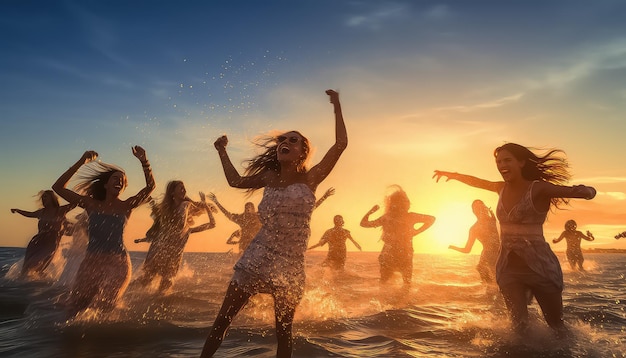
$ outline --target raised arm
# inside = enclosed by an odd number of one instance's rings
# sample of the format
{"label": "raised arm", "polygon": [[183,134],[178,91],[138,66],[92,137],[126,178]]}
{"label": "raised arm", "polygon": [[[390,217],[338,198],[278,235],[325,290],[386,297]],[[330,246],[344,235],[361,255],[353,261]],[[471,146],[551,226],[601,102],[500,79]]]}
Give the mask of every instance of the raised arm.
{"label": "raised arm", "polygon": [[241,176],[232,163],[226,150],[226,147],[228,143],[228,139],[226,135],[222,135],[213,143],[218,153],[223,169],[227,181],[231,187],[246,189],[262,188],[264,185],[264,181],[261,175],[247,176]]}
{"label": "raised arm", "polygon": [[211,192],[207,195],[210,200],[214,202],[217,207],[229,220],[233,221],[235,215],[227,210],[226,208],[222,206],[220,202],[218,200],[215,194]]}
{"label": "raised arm", "polygon": [[11,210],[11,213],[17,213],[23,216],[31,218],[38,218],[43,209],[39,209],[39,210],[33,212],[29,211],[27,211],[15,208],[13,208],[9,210]]}
{"label": "raised arm", "polygon": [[489,181],[472,176],[458,173],[449,172],[445,171],[435,170],[432,178],[436,178],[435,179],[437,183],[442,177],[446,177],[446,182],[450,180],[455,180],[470,186],[477,188],[491,191],[499,193],[505,182],[495,182]]}
{"label": "raised arm", "polygon": [[318,164],[311,168],[308,175],[310,184],[315,187],[325,179],[330,173],[348,144],[347,132],[344,121],[338,92],[329,89],[325,93],[330,96],[330,101],[333,105],[335,116],[335,142]]}
{"label": "raised arm", "polygon": [[89,150],[84,153],[78,161],[74,163],[71,167],[62,174],[52,186],[52,189],[61,197],[71,204],[77,205],[83,207],[93,199],[79,194],[70,189],[66,188],[68,182],[81,166],[90,162],[96,159],[98,155],[97,152]]}
{"label": "raised arm", "polygon": [[233,239],[241,236],[241,230],[236,230],[228,238],[226,243],[230,245],[234,245],[239,243],[240,242]]}
{"label": "raised arm", "polygon": [[581,237],[586,240],[589,241],[594,241],[595,239],[594,235],[589,231],[586,231],[586,235],[581,233]]}
{"label": "raised arm", "polygon": [[330,187],[323,195],[321,198],[316,201],[314,208],[315,209],[321,205],[327,198],[335,194],[335,189],[332,187]]}
{"label": "raised arm", "polygon": [[216,226],[216,222],[214,217],[213,214],[211,206],[206,202],[206,198],[204,193],[200,192],[199,194],[201,199],[201,203],[202,203],[208,216],[209,220],[209,222],[190,229],[190,233],[195,233],[211,229],[215,227]]}
{"label": "raised arm", "polygon": [[361,227],[365,227],[368,228],[381,226],[380,221],[382,217],[373,221],[369,221],[369,216],[381,208],[377,205],[374,205],[364,216],[361,220],[360,225]]}
{"label": "raised arm", "polygon": [[155,182],[149,161],[148,161],[145,150],[139,146],[133,146],[132,149],[133,154],[141,163],[143,169],[145,180],[146,186],[142,189],[134,196],[128,199],[127,203],[128,202],[133,209],[144,203],[149,199],[150,195],[155,188],[156,187]]}

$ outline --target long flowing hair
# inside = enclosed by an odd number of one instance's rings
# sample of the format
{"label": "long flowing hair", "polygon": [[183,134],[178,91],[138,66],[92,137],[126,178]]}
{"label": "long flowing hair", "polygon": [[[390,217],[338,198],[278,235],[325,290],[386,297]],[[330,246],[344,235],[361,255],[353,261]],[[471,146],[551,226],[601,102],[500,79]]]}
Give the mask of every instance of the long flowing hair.
{"label": "long flowing hair", "polygon": [[[278,141],[277,140],[278,136],[284,133],[292,132],[298,134],[302,139],[302,146],[305,157],[298,166],[298,170],[303,173],[308,170],[307,165],[311,152],[311,146],[309,140],[297,131],[290,131],[286,132],[274,132],[264,135],[262,135],[253,140],[253,144],[256,146],[260,153],[256,156],[250,159],[244,161],[244,176],[253,176],[258,175],[267,171],[271,171],[280,172],[281,166],[277,156]],[[261,188],[251,188],[247,190],[248,195]]]}
{"label": "long flowing hair", "polygon": [[[494,157],[496,157],[500,151],[504,150],[510,152],[517,160],[525,162],[522,172],[522,176],[527,180],[542,180],[557,185],[565,185],[569,182],[571,175],[568,162],[564,151],[559,149],[545,149],[541,155],[534,152],[543,150],[525,146],[513,143],[507,143],[494,150]],[[552,198],[551,203],[554,207],[558,208],[563,204],[567,205],[570,199],[564,198]]]}
{"label": "long flowing hair", "polygon": [[401,186],[397,185],[391,185],[388,189],[388,193],[385,197],[385,213],[392,215],[402,213],[407,213],[409,210],[411,205],[408,196]]}
{"label": "long flowing hair", "polygon": [[78,183],[74,186],[74,190],[78,193],[88,196],[96,200],[104,201],[106,198],[106,192],[105,185],[114,173],[119,172],[123,174],[124,178],[123,187],[127,187],[127,179],[125,171],[121,168],[115,165],[102,162],[96,162],[94,161],[82,166],[77,173],[77,179]]}
{"label": "long flowing hair", "polygon": [[54,192],[53,190],[40,190],[36,195],[38,203],[40,203],[42,207],[46,207],[42,198],[46,195],[47,195],[51,198],[52,202],[52,207],[57,208],[61,207],[58,198]]}

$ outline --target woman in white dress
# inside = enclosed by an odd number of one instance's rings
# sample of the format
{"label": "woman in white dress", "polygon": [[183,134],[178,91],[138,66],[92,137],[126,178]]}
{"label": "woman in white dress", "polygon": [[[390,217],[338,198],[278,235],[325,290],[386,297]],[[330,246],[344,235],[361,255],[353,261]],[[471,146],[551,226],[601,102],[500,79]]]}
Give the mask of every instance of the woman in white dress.
{"label": "woman in white dress", "polygon": [[266,150],[249,161],[244,176],[240,175],[233,165],[226,151],[227,136],[219,137],[214,144],[217,149],[229,186],[246,189],[250,192],[263,188],[263,197],[258,207],[262,227],[234,267],[235,271],[228,288],[222,305],[204,346],[201,357],[211,357],[219,347],[228,328],[234,317],[244,306],[252,296],[258,293],[270,293],[274,299],[277,344],[277,357],[292,357],[292,326],[296,308],[303,296],[305,279],[304,256],[310,235],[310,218],[315,205],[315,189],[329,174],[347,146],[348,139],[337,91],[326,90],[334,107],[336,140],[321,161],[310,169],[305,166],[310,150],[309,140],[296,131],[291,131],[275,136],[269,136],[258,144]]}

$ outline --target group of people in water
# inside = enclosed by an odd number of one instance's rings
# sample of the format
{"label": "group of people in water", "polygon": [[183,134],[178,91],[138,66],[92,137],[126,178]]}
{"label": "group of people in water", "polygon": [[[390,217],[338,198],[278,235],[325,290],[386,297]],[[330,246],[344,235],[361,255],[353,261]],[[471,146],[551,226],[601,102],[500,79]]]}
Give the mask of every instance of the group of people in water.
{"label": "group of people in water", "polygon": [[[68,300],[70,316],[90,308],[105,311],[111,310],[128,285],[131,277],[130,259],[123,240],[124,229],[133,209],[150,202],[154,223],[141,241],[151,242],[137,285],[146,285],[160,276],[159,291],[170,288],[180,265],[185,245],[190,234],[215,228],[214,214],[220,211],[240,228],[231,235],[229,243],[238,244],[241,254],[236,263],[220,309],[207,337],[201,356],[210,357],[218,350],[232,321],[253,295],[263,293],[273,295],[278,357],[290,357],[293,349],[292,327],[296,309],[304,294],[305,282],[305,251],[328,244],[329,252],[324,264],[334,269],[342,269],[345,264],[347,239],[360,251],[361,247],[344,226],[342,215],[334,216],[334,227],[326,231],[318,243],[309,247],[311,213],[323,200],[335,192],[331,187],[319,201],[315,196],[316,189],[332,171],[349,143],[338,92],[326,90],[335,114],[335,141],[318,163],[309,168],[306,163],[311,151],[309,140],[298,131],[271,133],[258,139],[259,154],[246,161],[244,173],[240,174],[231,161],[227,150],[228,138],[221,135],[214,143],[228,184],[249,194],[263,188],[263,194],[257,212],[253,203],[247,201],[241,214],[233,214],[219,202],[215,194],[200,194],[200,202],[189,199],[182,181],[169,181],[163,199],[158,202],[150,198],[156,184],[145,150],[137,145],[131,149],[143,168],[145,185],[138,193],[124,200],[119,197],[128,183],[124,170],[116,166],[96,161],[98,153],[88,150],[53,183],[52,190],[40,194],[43,208],[31,213],[16,209],[11,211],[39,219],[39,232],[27,247],[23,272],[25,276],[41,272],[50,261],[62,234],[71,228],[64,216],[74,207],[85,209],[88,240],[86,252],[71,288]],[[533,295],[539,304],[546,321],[559,337],[567,336],[568,331],[563,321],[563,276],[559,261],[544,238],[542,226],[550,209],[559,208],[575,198],[593,199],[597,191],[592,187],[583,185],[567,186],[570,175],[563,151],[555,149],[541,155],[521,145],[508,143],[495,149],[493,156],[503,180],[493,181],[454,172],[435,170],[433,177],[437,182],[452,180],[497,194],[499,199],[495,214],[479,199],[471,204],[477,220],[471,228],[465,247],[449,246],[453,250],[469,254],[476,240],[482,243],[483,249],[477,268],[482,281],[499,285],[516,333],[524,334],[528,328],[528,296]],[[436,217],[409,211],[410,201],[403,189],[397,186],[386,196],[384,212],[375,219],[369,218],[381,209],[377,204],[363,216],[360,225],[367,228],[381,227],[383,246],[379,258],[381,282],[386,282],[396,271],[401,274],[405,285],[409,285],[412,277],[413,237],[433,226]],[[571,265],[582,268],[581,239],[593,241],[593,235],[576,231],[576,223],[571,221],[555,243],[565,239],[568,245],[567,257]],[[208,222],[194,227],[194,217],[207,213]],[[61,207],[54,192],[70,204]],[[67,187],[71,178],[79,183],[72,189]]]}

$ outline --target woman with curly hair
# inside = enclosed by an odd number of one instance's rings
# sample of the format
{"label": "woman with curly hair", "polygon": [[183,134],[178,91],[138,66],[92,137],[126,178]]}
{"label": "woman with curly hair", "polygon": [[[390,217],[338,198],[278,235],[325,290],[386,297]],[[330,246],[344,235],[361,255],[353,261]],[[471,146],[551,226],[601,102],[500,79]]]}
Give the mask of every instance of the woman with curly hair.
{"label": "woman with curly hair", "polygon": [[[381,227],[382,231],[381,239],[384,244],[378,259],[380,266],[380,283],[386,283],[395,272],[401,272],[405,288],[409,288],[412,280],[413,264],[413,238],[431,227],[435,221],[434,216],[412,212],[409,211],[411,204],[407,194],[399,185],[390,186],[391,191],[385,198],[385,211],[382,216],[374,220],[370,220],[369,216],[379,210],[379,205],[375,205],[365,214],[360,223],[362,227],[368,228]],[[420,224],[419,228],[415,228],[416,224]]]}
{"label": "woman with curly hair", "polygon": [[562,150],[553,149],[542,155],[536,154],[528,148],[514,143],[507,143],[495,149],[494,155],[497,168],[504,181],[490,181],[468,175],[436,170],[433,176],[438,181],[444,176],[447,181],[452,179],[477,188],[491,191],[500,195],[496,211],[501,231],[501,248],[496,267],[496,279],[510,314],[514,329],[519,333],[525,333],[528,328],[528,291],[534,295],[542,310],[545,320],[560,339],[568,332],[563,321],[563,307],[562,302],[563,276],[559,261],[544,238],[542,226],[551,207],[557,208],[568,203],[570,198],[593,199],[597,191],[592,187],[583,185],[569,186],[564,184],[570,179],[569,166]]}
{"label": "woman with curly hair", "polygon": [[[59,177],[53,186],[54,191],[68,202],[84,208],[88,215],[88,230],[89,238],[86,255],[81,264],[69,296],[69,315],[73,316],[86,309],[90,308],[106,311],[112,310],[128,285],[131,275],[131,262],[123,240],[123,232],[132,211],[147,200],[156,186],[144,148],[135,145],[131,151],[141,163],[147,185],[135,195],[125,200],[119,199],[120,195],[127,186],[127,178],[125,172],[117,166],[100,162],[93,162],[99,155],[94,151],[86,151],[77,162]],[[72,191],[66,187],[69,181],[78,171],[78,183]]]}
{"label": "woman with curly hair", "polygon": [[348,140],[339,100],[339,94],[332,90],[326,90],[335,111],[335,142],[318,164],[309,169],[305,165],[310,152],[309,140],[295,130],[266,138],[259,144],[264,151],[250,160],[243,176],[238,173],[226,152],[227,136],[219,137],[214,144],[218,152],[229,186],[245,189],[250,193],[263,188],[263,197],[258,207],[258,212],[262,227],[234,266],[234,273],[229,285],[222,305],[204,346],[201,357],[210,357],[217,351],[232,320],[254,294],[267,293],[273,295],[277,342],[277,357],[291,357],[293,344],[292,329],[296,308],[303,296],[305,280],[304,257],[310,235],[310,218],[315,205],[315,192],[319,184],[328,176],[346,147]]}

